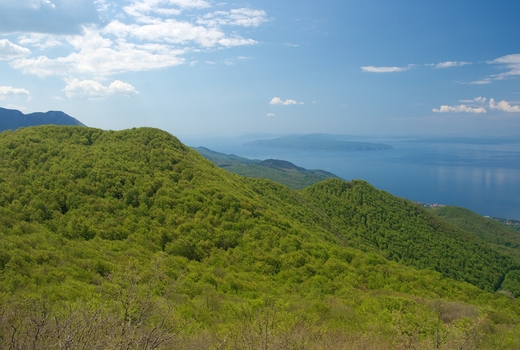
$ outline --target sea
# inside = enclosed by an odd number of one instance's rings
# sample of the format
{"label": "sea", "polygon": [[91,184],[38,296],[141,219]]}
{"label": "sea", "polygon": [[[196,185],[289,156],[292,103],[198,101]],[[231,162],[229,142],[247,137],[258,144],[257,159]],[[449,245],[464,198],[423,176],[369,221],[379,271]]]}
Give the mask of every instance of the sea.
{"label": "sea", "polygon": [[429,143],[419,143],[403,141],[387,141],[383,143],[394,146],[393,150],[340,152],[300,150],[245,146],[241,139],[189,139],[183,142],[194,147],[203,146],[215,151],[255,159],[282,159],[308,169],[320,169],[328,171],[346,180],[358,179],[365,180],[377,188],[397,196],[421,203],[459,206],[469,209],[481,215],[495,217],[520,220],[520,144],[486,145]]}

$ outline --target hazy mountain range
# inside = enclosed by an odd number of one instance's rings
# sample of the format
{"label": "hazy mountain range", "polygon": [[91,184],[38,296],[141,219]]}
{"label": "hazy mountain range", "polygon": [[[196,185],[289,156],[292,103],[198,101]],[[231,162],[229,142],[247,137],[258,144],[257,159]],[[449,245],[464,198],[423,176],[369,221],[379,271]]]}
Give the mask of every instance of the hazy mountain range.
{"label": "hazy mountain range", "polygon": [[63,125],[72,125],[84,126],[84,124],[72,117],[60,111],[49,111],[45,113],[39,112],[25,114],[18,110],[0,108],[0,132],[6,130],[15,130],[21,127],[25,127],[48,124]]}
{"label": "hazy mountain range", "polygon": [[280,138],[256,140],[245,144],[247,146],[261,147],[284,148],[307,150],[328,151],[365,151],[386,150],[393,149],[392,146],[380,143],[376,143],[355,141],[345,140],[345,136],[340,135],[320,134],[310,134],[306,135],[297,135],[281,137]]}

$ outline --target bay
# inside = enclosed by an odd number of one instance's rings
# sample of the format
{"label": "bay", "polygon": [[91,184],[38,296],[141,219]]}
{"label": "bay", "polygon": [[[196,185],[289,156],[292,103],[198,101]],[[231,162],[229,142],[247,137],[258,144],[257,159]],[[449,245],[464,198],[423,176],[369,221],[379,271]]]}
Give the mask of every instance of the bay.
{"label": "bay", "polygon": [[496,145],[438,144],[396,142],[383,142],[393,146],[394,150],[357,152],[335,152],[269,148],[245,146],[237,140],[200,139],[187,141],[189,145],[206,147],[218,152],[256,159],[282,159],[308,169],[320,169],[329,171],[346,180],[359,179],[367,181],[377,188],[397,196],[424,203],[450,205],[465,207],[482,215],[520,220],[520,144]]}

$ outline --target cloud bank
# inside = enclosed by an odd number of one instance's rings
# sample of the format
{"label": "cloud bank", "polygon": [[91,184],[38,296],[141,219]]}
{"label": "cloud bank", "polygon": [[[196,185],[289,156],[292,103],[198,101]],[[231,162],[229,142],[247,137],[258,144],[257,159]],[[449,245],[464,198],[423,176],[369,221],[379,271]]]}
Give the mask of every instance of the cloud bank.
{"label": "cloud bank", "polygon": [[465,105],[453,106],[443,105],[438,109],[434,109],[431,111],[438,113],[446,113],[450,112],[461,113],[461,112],[466,113],[474,113],[478,114],[485,113],[487,112],[485,108],[481,107],[475,108],[468,107]]}
{"label": "cloud bank", "polygon": [[31,97],[31,95],[29,91],[23,88],[16,88],[9,86],[0,86],[0,100],[4,100],[9,97],[16,97],[23,96],[28,98],[29,100]]}
{"label": "cloud bank", "polygon": [[19,58],[30,55],[31,51],[28,49],[15,44],[6,39],[0,39],[0,60],[11,60]]}
{"label": "cloud bank", "polygon": [[515,76],[520,75],[520,54],[510,54],[512,55],[507,55],[488,62],[490,64],[498,65],[502,69],[507,70],[505,72],[491,77],[495,80],[500,80]]}
{"label": "cloud bank", "polygon": [[114,81],[108,86],[104,86],[97,81],[87,80],[80,81],[76,79],[72,80],[68,81],[67,85],[64,90],[65,93],[68,98],[79,98],[98,99],[102,99],[111,95],[118,94],[126,95],[127,96],[140,93],[131,85],[118,80]]}
{"label": "cloud bank", "polygon": [[[443,105],[438,109],[431,110],[436,113],[473,113],[478,114],[487,113],[487,109],[483,107],[474,107],[463,105],[453,106]],[[494,98],[491,98],[488,105],[489,109],[503,112],[512,113],[520,113],[520,105],[511,105],[511,103],[504,100],[496,102]],[[471,103],[484,104],[488,99],[484,97],[478,97],[471,100],[461,100],[458,102]]]}
{"label": "cloud bank", "polygon": [[[69,98],[98,98],[98,92],[111,93],[112,89],[99,83],[119,74],[169,68],[185,63],[185,55],[192,53],[203,53],[227,48],[258,44],[256,40],[241,36],[238,29],[257,27],[268,20],[265,11],[251,8],[232,8],[225,11],[216,11],[213,7],[233,6],[222,3],[215,4],[202,0],[128,0],[125,6],[119,7],[116,3],[105,0],[0,0],[0,32],[19,32],[17,44],[5,39],[0,40],[0,60],[10,61],[10,66],[24,73],[40,77],[63,76],[68,83],[64,90]],[[50,50],[59,47],[52,55]],[[61,29],[57,29],[52,26],[59,25]],[[89,82],[82,85],[77,82]]]}
{"label": "cloud bank", "polygon": [[519,105],[511,106],[509,102],[503,100],[497,103],[495,101],[492,97],[490,101],[489,105],[491,109],[493,109],[505,112],[512,113],[520,113],[520,107]]}

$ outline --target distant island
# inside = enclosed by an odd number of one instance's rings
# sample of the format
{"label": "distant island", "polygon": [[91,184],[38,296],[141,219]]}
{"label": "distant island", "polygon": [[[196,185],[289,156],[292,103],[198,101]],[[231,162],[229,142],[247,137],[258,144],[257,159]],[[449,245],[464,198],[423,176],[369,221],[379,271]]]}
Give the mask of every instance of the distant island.
{"label": "distant island", "polygon": [[49,111],[45,113],[39,112],[25,114],[18,110],[0,108],[0,131],[11,130],[15,130],[21,127],[27,127],[31,126],[52,124],[57,125],[80,126],[85,126],[83,123],[61,111]]}
{"label": "distant island", "polygon": [[365,151],[388,150],[393,149],[392,146],[380,143],[374,143],[344,140],[341,135],[317,134],[302,135],[304,136],[299,135],[282,137],[273,139],[261,140],[257,140],[244,144],[247,146],[276,148],[286,148],[304,150],[329,151]]}
{"label": "distant island", "polygon": [[292,189],[298,190],[312,185],[328,178],[338,178],[335,174],[322,170],[310,170],[297,166],[290,162],[282,160],[272,159],[261,160],[244,158],[232,154],[229,155],[213,151],[204,147],[193,147],[193,149],[200,153],[204,157],[219,167],[227,170],[228,172],[252,178],[264,178],[272,180],[282,184]]}

